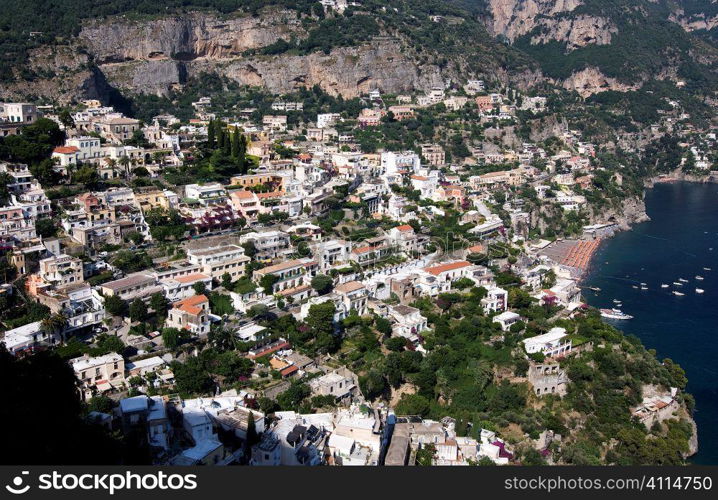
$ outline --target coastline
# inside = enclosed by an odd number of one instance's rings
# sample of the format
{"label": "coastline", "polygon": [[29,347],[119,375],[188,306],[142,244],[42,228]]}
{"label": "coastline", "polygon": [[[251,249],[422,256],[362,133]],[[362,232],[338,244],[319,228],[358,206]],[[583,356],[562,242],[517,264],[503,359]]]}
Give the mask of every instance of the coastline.
{"label": "coastline", "polygon": [[[718,171],[712,171],[706,176],[698,176],[684,173],[679,168],[669,174],[663,174],[648,178],[644,183],[644,191],[641,198],[628,198],[622,202],[620,212],[611,209],[592,218],[591,224],[609,221],[615,222],[617,226],[617,231],[629,231],[637,224],[651,220],[646,211],[645,200],[646,190],[653,188],[657,184],[663,183],[686,182],[704,184],[718,184]],[[578,281],[582,282],[592,265],[595,253],[601,247],[600,243],[590,254],[586,266],[582,269]],[[601,243],[615,234],[615,232],[609,236],[601,239]]]}
{"label": "coastline", "polygon": [[[623,214],[616,214],[613,209],[602,214],[602,221],[609,221],[614,220],[617,225],[616,231],[600,239],[600,243],[594,248],[589,257],[588,264],[582,269],[577,281],[580,285],[589,274],[594,262],[594,257],[604,241],[614,236],[617,232],[630,231],[637,224],[651,220],[646,211],[645,199],[647,190],[653,188],[656,184],[680,182],[686,182],[700,184],[718,184],[718,172],[712,172],[707,177],[688,175],[681,172],[675,172],[671,175],[657,176],[647,179],[644,185],[644,190],[640,198],[632,198],[625,200],[622,204]],[[689,449],[681,455],[686,459],[697,454],[699,449],[698,427],[694,417],[689,410],[684,400],[680,402],[680,415],[690,423],[693,431],[688,443]],[[622,329],[618,328],[621,332],[625,333]]]}

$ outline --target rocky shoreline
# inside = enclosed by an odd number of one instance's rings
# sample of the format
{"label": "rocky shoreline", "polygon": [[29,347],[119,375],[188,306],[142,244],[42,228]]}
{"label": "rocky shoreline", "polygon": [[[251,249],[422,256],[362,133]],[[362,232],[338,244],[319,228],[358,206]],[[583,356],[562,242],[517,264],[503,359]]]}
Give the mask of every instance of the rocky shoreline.
{"label": "rocky shoreline", "polygon": [[[629,198],[624,200],[619,211],[613,208],[601,214],[601,218],[592,223],[611,221],[615,223],[620,231],[627,231],[632,229],[634,225],[651,220],[646,211],[645,190],[641,198]],[[690,175],[675,171],[670,177],[653,177],[647,180],[644,185],[646,189],[653,188],[657,183],[676,182],[718,183],[718,172],[705,177]],[[688,443],[688,451],[681,454],[686,459],[694,455],[699,451],[698,429],[695,421],[684,402],[681,402],[681,417],[688,421],[692,428],[692,434]],[[579,281],[583,280],[592,264],[596,252],[592,252],[586,269],[582,272]]]}

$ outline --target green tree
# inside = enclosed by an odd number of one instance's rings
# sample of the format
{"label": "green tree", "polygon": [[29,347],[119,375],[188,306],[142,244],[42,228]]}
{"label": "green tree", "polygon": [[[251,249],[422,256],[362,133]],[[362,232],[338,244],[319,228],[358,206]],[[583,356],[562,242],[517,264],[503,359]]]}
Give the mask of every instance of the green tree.
{"label": "green tree", "polygon": [[329,301],[323,303],[311,305],[305,322],[309,326],[314,338],[314,351],[320,353],[325,353],[334,352],[339,346],[339,337],[335,334],[334,321],[335,306],[333,302]]}
{"label": "green tree", "polygon": [[204,282],[199,281],[194,284],[193,285],[192,287],[196,295],[203,295],[205,294],[207,290],[206,285]]}
{"label": "green tree", "polygon": [[396,411],[397,415],[415,416],[425,416],[429,413],[430,407],[430,403],[428,399],[418,394],[403,394],[399,402],[396,407]]}
{"label": "green tree", "polygon": [[163,342],[165,347],[169,349],[175,349],[184,341],[189,340],[189,332],[175,328],[164,328],[162,331],[162,336]]}
{"label": "green tree", "polygon": [[142,299],[137,298],[132,301],[129,307],[129,313],[130,319],[134,322],[141,322],[147,319],[148,314],[148,310],[146,305]]}
{"label": "green tree", "polygon": [[432,466],[433,462],[436,452],[436,448],[434,444],[430,443],[422,446],[416,453],[416,465],[421,466]]}
{"label": "green tree", "polygon": [[61,313],[54,313],[47,317],[42,320],[40,326],[43,332],[51,335],[58,334],[62,333],[65,329],[67,324],[67,319],[65,315]]}
{"label": "green tree", "polygon": [[88,187],[92,187],[96,185],[99,180],[99,176],[96,169],[90,166],[84,165],[76,170],[71,176],[72,178],[72,182],[78,183]]}
{"label": "green tree", "polygon": [[157,315],[162,317],[166,316],[167,310],[169,306],[169,302],[165,296],[162,292],[157,292],[152,294],[150,298],[150,306],[152,310],[154,310]]}
{"label": "green tree", "polygon": [[391,337],[386,339],[385,344],[388,349],[392,351],[399,352],[404,351],[407,345],[407,340],[403,337]]}
{"label": "green tree", "polygon": [[383,395],[387,389],[387,381],[379,371],[371,370],[366,375],[359,377],[359,385],[363,395],[369,400],[374,400]]}
{"label": "green tree", "polygon": [[321,274],[318,274],[312,278],[311,283],[312,288],[320,295],[328,294],[332,289],[333,285],[333,279],[329,276]]}
{"label": "green tree", "polygon": [[206,394],[212,391],[214,384],[201,359],[196,357],[190,357],[183,363],[176,361],[171,364],[171,368],[175,376],[176,387],[181,394],[190,395],[195,395]]}
{"label": "green tree", "polygon": [[265,294],[269,295],[273,295],[273,288],[275,283],[279,281],[279,277],[273,274],[267,274],[263,276],[259,279],[259,284],[264,290]]}
{"label": "green tree", "polygon": [[122,354],[127,346],[116,336],[106,334],[102,334],[97,339],[95,348],[91,350],[91,354],[95,356],[99,356],[114,352],[118,354]]}
{"label": "green tree", "polygon": [[127,303],[122,299],[119,296],[113,295],[105,298],[104,305],[106,312],[113,316],[123,316],[127,313],[128,307]]}
{"label": "green tree", "polygon": [[115,405],[114,401],[110,398],[106,396],[99,395],[97,396],[91,397],[87,403],[88,412],[92,412],[94,411],[102,413],[110,413]]}

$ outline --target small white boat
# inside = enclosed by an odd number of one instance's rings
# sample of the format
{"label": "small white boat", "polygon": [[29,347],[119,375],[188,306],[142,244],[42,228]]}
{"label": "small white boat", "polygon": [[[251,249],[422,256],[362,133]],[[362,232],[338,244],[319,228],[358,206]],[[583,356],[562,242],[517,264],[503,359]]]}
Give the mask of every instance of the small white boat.
{"label": "small white boat", "polygon": [[667,284],[661,284],[661,288],[667,288],[670,286]]}
{"label": "small white boat", "polygon": [[683,283],[677,282],[673,282],[673,285],[679,286],[683,286]]}
{"label": "small white boat", "polygon": [[632,288],[636,289],[640,288],[638,286],[634,285],[633,284]]}
{"label": "small white boat", "polygon": [[683,296],[686,294],[677,291],[673,291],[672,293],[677,296]]}
{"label": "small white boat", "polygon": [[696,275],[695,278],[697,280],[704,280],[704,277],[700,276],[701,275]]}
{"label": "small white boat", "polygon": [[617,304],[621,303],[621,301],[617,299],[613,299],[613,302]]}
{"label": "small white boat", "polygon": [[642,286],[646,286],[647,284],[648,283],[641,282],[640,285]]}
{"label": "small white boat", "polygon": [[648,290],[648,287],[646,286],[641,286],[641,290]]}
{"label": "small white boat", "polygon": [[682,278],[679,278],[678,282],[679,281],[684,283],[688,283],[690,281]]}
{"label": "small white boat", "polygon": [[615,309],[600,309],[600,313],[602,317],[613,319],[624,320],[632,319],[633,316],[626,314],[619,310]]}
{"label": "small white boat", "polygon": [[696,287],[695,292],[699,294],[703,294],[704,292],[704,290],[699,288],[697,288]]}
{"label": "small white boat", "polygon": [[711,271],[711,268],[707,267],[704,267],[703,270],[707,271]]}

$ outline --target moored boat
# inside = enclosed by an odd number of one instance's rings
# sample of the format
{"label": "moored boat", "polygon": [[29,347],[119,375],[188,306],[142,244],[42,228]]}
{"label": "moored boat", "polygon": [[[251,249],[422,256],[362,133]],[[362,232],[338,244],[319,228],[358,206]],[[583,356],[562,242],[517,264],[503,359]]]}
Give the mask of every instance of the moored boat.
{"label": "moored boat", "polygon": [[628,320],[633,318],[633,316],[627,314],[617,309],[600,309],[600,313],[602,317],[612,319],[624,320]]}

